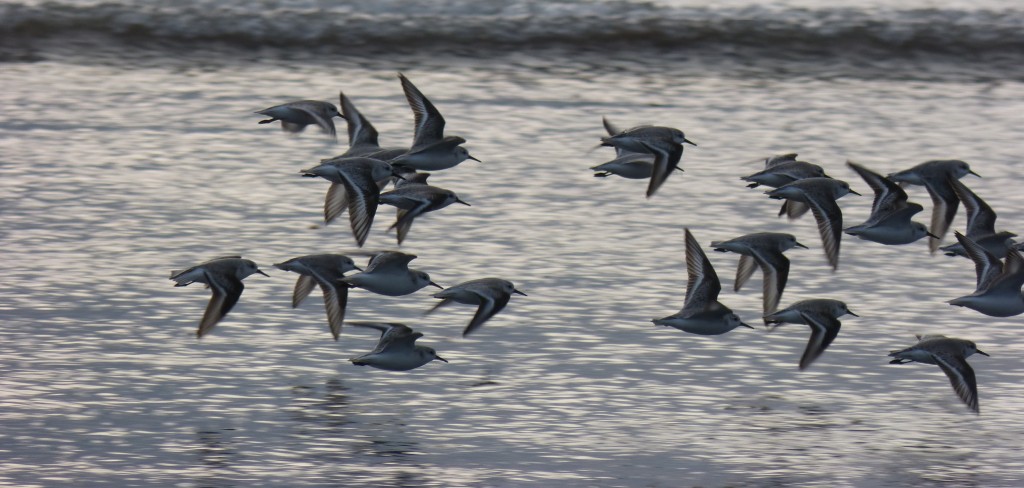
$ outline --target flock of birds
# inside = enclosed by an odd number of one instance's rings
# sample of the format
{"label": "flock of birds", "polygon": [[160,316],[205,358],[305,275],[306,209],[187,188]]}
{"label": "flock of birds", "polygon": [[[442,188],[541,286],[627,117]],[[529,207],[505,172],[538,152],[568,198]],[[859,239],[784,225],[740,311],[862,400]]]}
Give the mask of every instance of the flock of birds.
{"label": "flock of birds", "polygon": [[[752,188],[766,186],[768,197],[784,201],[778,215],[795,219],[810,211],[817,223],[826,260],[834,271],[838,268],[842,233],[886,245],[903,245],[928,237],[930,251],[968,257],[974,262],[977,276],[974,292],[948,302],[991,316],[1006,317],[1024,313],[1024,258],[1012,232],[996,231],[994,210],[959,180],[966,175],[976,175],[967,163],[957,160],[930,161],[884,176],[854,162],[846,163],[875,192],[870,215],[866,222],[844,229],[838,199],[853,192],[848,183],[828,176],[821,166],[800,160],[792,153],[766,158],[764,170],[741,178]],[[414,139],[411,147],[382,148],[376,130],[344,94],[340,94],[340,110],[331,103],[306,100],[274,106],[256,113],[270,117],[259,124],[280,121],[284,131],[296,133],[313,124],[335,139],[334,116],[347,120],[349,150],[300,173],[330,181],[324,204],[324,220],[329,224],[347,211],[356,245],[364,246],[379,204],[397,206],[397,218],[388,230],[396,230],[398,245],[408,237],[413,221],[420,216],[458,203],[469,206],[452,191],[426,184],[429,172],[449,169],[468,159],[477,160],[462,146],[466,139],[444,134],[445,121],[434,105],[402,74],[397,75],[414,116]],[[430,285],[442,289],[432,296],[441,300],[428,313],[453,302],[478,306],[462,335],[468,335],[506,307],[513,294],[525,295],[508,280],[496,278],[475,279],[445,289],[432,281],[427,273],[408,268],[415,256],[393,250],[373,254],[364,270],[343,254],[317,254],[295,257],[274,266],[299,275],[291,300],[295,308],[318,286],[322,289],[330,333],[338,341],[351,287],[387,296],[405,296]],[[807,299],[778,310],[791,265],[784,253],[795,247],[807,248],[790,234],[761,232],[710,243],[716,251],[740,254],[734,287],[737,292],[759,268],[763,275],[762,318],[769,329],[785,323],[808,325],[812,331],[798,368],[807,369],[838,336],[843,315],[857,316],[841,300]],[[616,159],[591,168],[597,177],[615,176],[649,180],[645,195],[650,199],[679,167],[685,143],[697,146],[675,127],[641,126],[623,130],[605,120],[601,145],[615,148]],[[694,334],[719,335],[748,324],[718,300],[722,284],[695,236],[685,229],[685,250],[688,279],[684,305],[679,312],[652,322]],[[212,289],[212,296],[197,330],[198,338],[209,332],[236,304],[244,288],[242,280],[255,273],[267,275],[251,260],[229,255],[170,274],[177,287],[200,281]],[[890,352],[893,365],[913,361],[938,365],[949,379],[957,395],[974,413],[979,411],[975,373],[965,359],[975,353],[988,356],[969,341],[929,334],[910,347]],[[351,359],[354,364],[390,370],[411,370],[441,357],[431,348],[414,344],[422,334],[401,323],[349,322],[355,326],[375,329],[382,333],[374,351]],[[904,185],[924,185],[934,203],[930,228],[911,219],[924,208],[908,200]],[[955,232],[957,244],[939,248],[962,201],[967,211],[967,233]]]}
{"label": "flock of birds", "polygon": [[[930,251],[942,250],[949,256],[968,256],[975,264],[977,279],[974,293],[948,301],[952,305],[967,307],[989,316],[1006,317],[1024,313],[1024,262],[1013,233],[995,230],[996,215],[990,206],[959,180],[973,171],[967,163],[957,160],[931,160],[909,169],[884,176],[852,161],[846,165],[860,176],[874,192],[872,211],[866,222],[843,229],[842,211],[835,201],[850,193],[858,195],[846,182],[828,176],[821,166],[798,160],[795,152],[766,158],[764,170],[742,178],[751,189],[762,185],[773,188],[765,193],[771,198],[785,200],[778,214],[794,220],[810,210],[817,223],[827,261],[834,271],[838,266],[842,233],[886,245],[910,244],[928,236]],[[840,316],[855,315],[842,300],[814,299],[799,301],[780,311],[778,305],[788,279],[790,263],[784,252],[795,247],[807,248],[790,234],[762,232],[710,243],[716,251],[740,254],[733,290],[738,291],[759,268],[763,275],[763,320],[769,329],[785,323],[804,324],[812,331],[798,368],[807,369],[837,337],[841,326]],[[685,143],[693,144],[678,130],[661,127],[637,127],[621,132],[606,120],[604,125],[610,135],[601,144],[616,147],[617,158],[592,168],[598,178],[616,175],[634,179],[649,178],[648,198],[678,166]],[[711,263],[690,230],[684,230],[688,280],[684,305],[678,313],[652,321],[657,325],[670,326],[686,332],[705,335],[720,335],[742,326],[753,329],[717,299],[722,285]],[[889,353],[892,365],[913,361],[938,365],[947,376],[959,398],[974,412],[979,412],[976,377],[966,358],[976,353],[988,356],[971,341],[926,334],[915,345]],[[924,208],[910,201],[902,185],[924,185],[934,202],[931,229],[911,219]],[[954,233],[959,244],[938,248],[954,217],[961,201],[967,210],[967,234]]]}
{"label": "flock of birds", "polygon": [[[277,105],[257,112],[268,117],[259,124],[280,121],[283,131],[297,133],[314,124],[336,139],[334,116],[347,120],[350,146],[346,152],[301,172],[303,176],[324,178],[331,183],[325,199],[324,216],[328,224],[347,211],[357,246],[362,247],[366,241],[379,204],[397,206],[397,219],[389,230],[395,229],[399,246],[407,237],[415,218],[458,202],[467,206],[454,192],[426,184],[429,173],[418,172],[448,169],[472,157],[461,145],[466,142],[462,137],[444,135],[445,120],[433,104],[403,75],[399,74],[401,84],[414,115],[414,141],[409,148],[381,148],[377,131],[344,94],[340,95],[341,111],[331,103],[306,100]],[[406,296],[429,286],[441,288],[434,296],[440,300],[428,313],[453,302],[478,306],[476,312],[462,333],[466,337],[507,306],[513,294],[526,295],[510,281],[498,278],[475,279],[445,288],[432,281],[427,273],[409,268],[409,263],[418,256],[397,251],[372,253],[366,268],[361,268],[348,256],[340,254],[315,254],[296,257],[273,266],[299,275],[292,296],[292,307],[297,307],[318,285],[322,291],[330,331],[335,340],[340,338],[350,288],[356,288],[387,296]],[[184,270],[170,273],[176,287],[196,282],[205,283],[213,292],[197,331],[197,337],[203,337],[234,307],[244,288],[242,280],[255,273],[266,275],[253,261],[235,255],[213,259]],[[350,325],[378,330],[381,334],[376,347],[370,352],[351,359],[352,364],[401,371],[414,369],[434,360],[446,362],[433,348],[414,344],[423,334],[401,323],[350,321]],[[389,183],[395,186],[391,191],[382,192]]]}

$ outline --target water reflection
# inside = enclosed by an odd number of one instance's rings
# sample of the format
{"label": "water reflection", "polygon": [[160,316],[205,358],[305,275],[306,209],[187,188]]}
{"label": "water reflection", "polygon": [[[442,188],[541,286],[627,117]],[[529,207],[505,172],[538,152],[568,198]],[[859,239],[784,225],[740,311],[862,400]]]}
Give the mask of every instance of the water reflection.
{"label": "water reflection", "polygon": [[322,387],[298,386],[292,388],[294,406],[290,410],[292,419],[299,422],[318,424],[332,428],[344,427],[354,422],[349,417],[349,397],[347,393],[348,389],[344,385],[339,377],[332,377],[326,381]]}
{"label": "water reflection", "polygon": [[236,454],[232,444],[230,436],[234,433],[232,428],[212,431],[197,431],[197,442],[199,446],[197,450],[198,459],[201,464],[213,468],[225,468],[230,467],[232,459]]}

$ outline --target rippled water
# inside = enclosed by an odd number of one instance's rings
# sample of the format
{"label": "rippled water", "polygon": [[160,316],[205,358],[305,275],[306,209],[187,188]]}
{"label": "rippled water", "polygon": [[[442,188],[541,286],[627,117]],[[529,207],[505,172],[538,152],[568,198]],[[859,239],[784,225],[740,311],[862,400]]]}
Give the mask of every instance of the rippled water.
{"label": "rippled water", "polygon": [[[883,173],[937,158],[964,158],[985,178],[966,181],[1000,213],[1000,228],[1024,230],[1020,130],[1024,125],[1024,80],[1011,66],[981,65],[972,59],[776,59],[663,50],[598,52],[551,49],[478,55],[403,52],[356,58],[323,52],[134,50],[81,53],[67,47],[0,68],[0,317],[0,483],[12,486],[871,486],[1013,486],[1024,478],[1021,318],[995,319],[943,303],[973,290],[973,269],[967,260],[928,255],[926,242],[892,248],[844,237],[838,273],[827,267],[813,221],[776,219],[777,204],[737,179],[758,169],[753,158],[794,150],[867,194],[869,188],[842,164],[849,158]],[[301,178],[297,171],[344,150],[312,132],[289,138],[250,112],[291,99],[333,99],[343,89],[380,131],[384,145],[408,144],[412,120],[395,75],[403,71],[431,98],[482,164],[470,161],[432,177],[432,183],[454,190],[473,207],[453,206],[419,220],[401,250],[420,256],[413,264],[444,286],[487,275],[508,278],[526,293],[469,338],[460,337],[473,309],[460,305],[422,316],[436,301],[425,291],[400,299],[353,291],[347,319],[407,322],[449,361],[402,373],[354,367],[346,359],[373,348],[375,334],[347,327],[340,342],[330,341],[320,300],[289,308],[294,276],[269,266],[300,254],[355,250],[345,224],[319,227],[326,181]],[[801,325],[704,337],[653,326],[648,320],[678,311],[685,291],[684,226],[703,244],[756,231],[790,231],[813,249],[791,251],[792,270],[782,303],[819,296],[845,300],[861,318],[847,317],[837,340],[807,372],[796,370],[809,330]],[[602,135],[601,115],[622,126],[651,123],[681,127],[700,147],[687,149],[682,166],[650,201],[643,197],[646,182],[592,177],[588,167],[611,158],[607,149],[588,152]],[[200,287],[173,288],[168,271],[236,252],[261,264],[272,277],[251,276],[238,307],[208,336],[196,341],[193,333],[209,294]],[[914,333],[938,333],[975,340],[992,358],[974,356],[982,414],[975,417],[959,402],[939,368],[925,365],[889,366],[885,353],[914,343]],[[730,291],[737,256],[709,253],[725,285],[721,300],[754,324],[761,306],[758,276],[740,294]],[[366,248],[394,248],[390,209],[381,209]],[[849,196],[840,201],[849,224],[865,220],[871,198]],[[923,189],[911,188],[911,198],[931,208]]]}

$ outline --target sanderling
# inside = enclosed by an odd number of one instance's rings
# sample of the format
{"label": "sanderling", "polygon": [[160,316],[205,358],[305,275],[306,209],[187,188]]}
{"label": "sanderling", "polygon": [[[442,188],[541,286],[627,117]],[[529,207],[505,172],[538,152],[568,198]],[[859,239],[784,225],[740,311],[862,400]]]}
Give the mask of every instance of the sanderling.
{"label": "sanderling", "polygon": [[370,328],[380,331],[381,335],[375,348],[369,353],[350,359],[353,364],[360,366],[369,366],[380,369],[394,371],[405,371],[417,368],[436,359],[447,363],[447,360],[437,355],[435,350],[429,347],[416,345],[415,341],[424,335],[400,323],[358,322],[351,322],[350,325],[359,327]]}
{"label": "sanderling", "polygon": [[848,193],[861,195],[851,189],[845,181],[824,177],[816,177],[798,180],[765,193],[775,199],[788,199],[806,203],[810,206],[816,221],[823,242],[825,254],[833,270],[837,269],[842,229],[842,212],[835,201]]}
{"label": "sanderling", "polygon": [[379,203],[380,189],[379,181],[387,182],[394,173],[393,168],[387,163],[376,159],[364,157],[333,158],[313,168],[300,171],[305,176],[314,177],[318,176],[329,180],[332,184],[325,199],[325,222],[328,223],[341,214],[346,207],[349,212],[351,227],[358,246],[362,247],[366,240]]}
{"label": "sanderling", "polygon": [[[651,154],[641,153],[629,153],[618,157],[613,160],[590,168],[591,170],[595,171],[594,177],[604,177],[615,175],[630,179],[645,179],[650,178],[653,172],[655,156]],[[682,168],[675,168],[682,172]]]}
{"label": "sanderling", "polygon": [[651,177],[646,194],[649,199],[664,182],[672,171],[677,168],[683,152],[683,142],[696,146],[696,144],[686,138],[683,132],[675,128],[652,126],[641,126],[629,129],[601,139],[601,145],[636,153],[646,153],[654,155],[654,159]]}
{"label": "sanderling", "polygon": [[[964,204],[967,214],[967,221],[966,236],[1000,259],[1005,258],[1008,250],[1016,244],[1012,239],[1016,234],[1005,231],[995,232],[995,226],[996,214],[992,208],[959,180],[951,177],[947,180],[957,196]],[[962,245],[958,243],[939,248],[950,256],[967,256],[966,252]]]}
{"label": "sanderling", "polygon": [[228,256],[213,259],[181,271],[172,271],[170,279],[176,282],[174,286],[185,286],[195,282],[205,283],[212,291],[212,296],[203,315],[196,333],[197,337],[201,337],[207,333],[232,309],[239,299],[244,287],[242,280],[251,275],[257,273],[267,276],[253,261],[236,256]]}
{"label": "sanderling", "polygon": [[719,335],[730,331],[740,326],[754,328],[742,322],[739,316],[717,300],[721,287],[719,279],[712,265],[696,240],[687,227],[685,231],[685,246],[688,280],[684,305],[678,313],[659,319],[651,320],[655,325],[670,326],[686,332],[704,335]]}
{"label": "sanderling", "polygon": [[342,327],[347,300],[348,286],[338,285],[338,281],[347,271],[362,270],[347,256],[339,254],[315,254],[302,256],[290,259],[282,263],[274,264],[279,269],[295,272],[300,275],[296,283],[292,298],[292,307],[296,308],[305,299],[315,286],[319,285],[323,293],[329,328],[335,340],[338,340]]}
{"label": "sanderling", "polygon": [[397,239],[399,246],[404,241],[410,229],[414,219],[425,213],[442,209],[454,203],[459,203],[470,207],[470,204],[462,200],[452,191],[424,184],[401,185],[393,190],[380,195],[380,204],[388,204],[398,208],[396,221],[388,230],[397,228]]}
{"label": "sanderling", "polygon": [[[651,177],[654,167],[655,155],[645,152],[636,152],[616,146],[616,156],[614,160],[589,168],[595,172],[594,177],[606,177],[612,175],[617,175],[629,179],[646,179]],[[602,117],[603,124],[609,136],[615,136],[623,131],[612,124],[606,117]],[[683,169],[676,167],[679,171]]]}
{"label": "sanderling", "polygon": [[926,236],[938,239],[923,225],[910,219],[924,209],[921,205],[908,201],[908,196],[900,186],[891,180],[856,163],[847,160],[848,166],[859,174],[875,193],[870,216],[864,223],[844,229],[846,233],[867,240],[889,245],[898,245],[912,243]]}
{"label": "sanderling", "polygon": [[421,271],[409,269],[408,264],[418,256],[395,251],[383,251],[373,256],[364,271],[341,278],[338,280],[354,287],[362,288],[377,294],[392,296],[400,296],[407,295],[419,290],[428,285],[443,289],[443,287],[433,282],[427,273]]}
{"label": "sanderling", "polygon": [[395,189],[405,185],[427,184],[427,180],[432,173],[418,172],[410,168],[400,166],[395,168],[396,176],[393,177]]}
{"label": "sanderling", "polygon": [[447,288],[433,295],[433,297],[443,299],[426,313],[432,312],[438,308],[452,302],[473,305],[478,305],[477,311],[463,332],[464,338],[504,308],[510,300],[512,294],[527,295],[516,289],[512,282],[496,278],[483,278],[469,281]]}
{"label": "sanderling", "polygon": [[922,163],[909,169],[889,174],[887,178],[898,183],[921,185],[925,186],[933,202],[933,208],[930,228],[930,232],[939,238],[930,240],[929,249],[933,253],[937,250],[951,223],[955,216],[959,202],[956,194],[949,183],[949,177],[958,179],[968,174],[980,176],[971,170],[968,164],[959,160],[934,160]]}
{"label": "sanderling", "polygon": [[391,164],[406,166],[414,169],[431,171],[447,169],[455,166],[468,159],[479,161],[460,145],[466,142],[461,136],[444,136],[445,119],[436,108],[411,81],[399,72],[399,77],[408,102],[414,114],[414,139],[412,147],[405,153],[388,160]]}
{"label": "sanderling", "polygon": [[[755,188],[761,185],[777,188],[786,184],[802,179],[816,177],[828,177],[821,166],[803,161],[798,161],[796,152],[773,156],[765,159],[765,170],[740,178],[751,183],[746,186],[750,188]],[[798,219],[811,208],[803,202],[786,199],[780,208],[778,216],[786,215],[790,220]]]}
{"label": "sanderling", "polygon": [[952,305],[966,307],[990,316],[1007,317],[1024,313],[1024,297],[1021,292],[1021,288],[1024,284],[1024,259],[1019,251],[1014,248],[1008,249],[1005,262],[1001,262],[997,257],[963,234],[955,232],[956,238],[974,262],[977,276],[976,290],[971,294],[948,301]]}
{"label": "sanderling", "polygon": [[783,255],[784,251],[797,247],[808,249],[797,241],[792,234],[763,232],[749,234],[725,241],[715,241],[710,244],[716,251],[723,252],[731,251],[741,255],[734,284],[734,291],[738,291],[751,276],[756,267],[760,267],[763,274],[763,314],[770,314],[776,310],[787,281],[790,264],[789,260]]}
{"label": "sanderling", "polygon": [[831,299],[809,299],[797,302],[782,310],[764,317],[766,325],[773,329],[784,323],[801,324],[808,325],[812,332],[799,364],[801,370],[806,369],[818,358],[837,336],[842,323],[837,318],[847,314],[859,317],[847,307],[844,302]]}
{"label": "sanderling", "polygon": [[894,358],[889,364],[901,364],[912,361],[938,365],[947,376],[960,399],[975,413],[979,413],[976,376],[970,365],[966,362],[966,358],[976,353],[989,356],[986,352],[978,350],[976,344],[971,341],[946,337],[941,335],[918,335],[919,342],[908,348],[890,352],[889,356]]}
{"label": "sanderling", "polygon": [[763,170],[744,177],[740,177],[741,180],[749,182],[747,188],[755,188],[761,185],[768,186],[774,188],[805,178],[820,177],[827,177],[822,167],[818,165],[802,161],[791,160],[785,160],[767,167]]}
{"label": "sanderling", "polygon": [[327,102],[307,100],[302,100],[275,106],[255,112],[255,113],[271,117],[270,119],[262,120],[258,124],[265,124],[280,120],[282,128],[285,132],[297,133],[303,131],[306,126],[315,124],[332,137],[336,139],[336,131],[333,118],[343,116],[333,104]]}

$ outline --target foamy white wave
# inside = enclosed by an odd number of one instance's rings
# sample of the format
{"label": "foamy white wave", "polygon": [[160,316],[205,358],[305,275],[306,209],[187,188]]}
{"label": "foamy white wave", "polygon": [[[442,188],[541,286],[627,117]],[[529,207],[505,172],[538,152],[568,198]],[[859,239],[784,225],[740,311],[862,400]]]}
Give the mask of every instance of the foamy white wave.
{"label": "foamy white wave", "polygon": [[520,0],[507,2],[466,0],[364,1],[334,5],[329,2],[276,1],[252,2],[205,1],[164,3],[60,2],[0,5],[0,36],[25,39],[87,34],[167,42],[192,41],[222,41],[246,45],[343,45],[410,46],[445,44],[473,45],[544,44],[610,46],[618,42],[644,42],[669,45],[725,44],[775,46],[784,49],[832,47],[868,47],[886,50],[931,50],[965,52],[1024,49],[1024,10],[908,9],[813,8],[744,6],[723,8],[662,5],[648,3]]}

